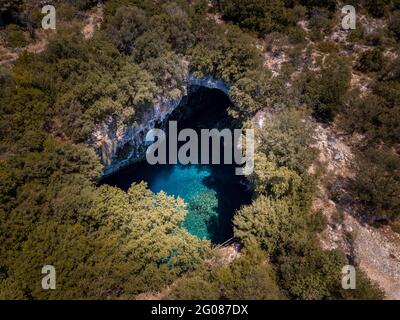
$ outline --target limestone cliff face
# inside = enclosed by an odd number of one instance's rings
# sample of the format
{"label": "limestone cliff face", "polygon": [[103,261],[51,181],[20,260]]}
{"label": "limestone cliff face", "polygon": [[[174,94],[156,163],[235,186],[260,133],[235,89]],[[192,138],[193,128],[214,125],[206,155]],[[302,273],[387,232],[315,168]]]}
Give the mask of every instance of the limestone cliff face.
{"label": "limestone cliff face", "polygon": [[193,87],[204,87],[212,89],[218,89],[229,95],[229,88],[222,80],[218,80],[210,77],[197,78],[188,74],[185,84],[184,90],[181,96],[174,100],[167,99],[162,96],[158,97],[150,109],[144,115],[138,124],[130,126],[118,126],[112,116],[96,128],[92,135],[90,144],[93,146],[96,152],[100,156],[102,164],[105,166],[103,174],[105,176],[109,175],[134,162],[143,160],[145,156],[145,137],[148,131],[156,127],[162,128],[167,121],[170,114],[178,107],[185,107],[185,101],[190,88]]}

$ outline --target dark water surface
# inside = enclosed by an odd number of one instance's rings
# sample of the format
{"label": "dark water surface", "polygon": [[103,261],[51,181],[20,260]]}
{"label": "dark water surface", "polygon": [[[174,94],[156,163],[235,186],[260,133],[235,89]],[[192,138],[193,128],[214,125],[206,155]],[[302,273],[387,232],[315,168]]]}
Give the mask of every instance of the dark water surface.
{"label": "dark water surface", "polygon": [[[200,238],[210,239],[213,243],[220,243],[232,237],[233,233],[232,218],[236,210],[245,204],[250,203],[251,194],[244,185],[244,176],[235,176],[235,167],[231,165],[151,165],[144,161],[130,166],[105,179],[104,183],[126,190],[135,182],[145,181],[154,193],[163,191],[169,195],[182,198],[187,205],[187,214],[183,226],[192,234]],[[197,92],[198,96],[189,96],[186,108],[192,108],[192,112],[181,120],[177,119],[179,129],[186,128],[191,128],[195,129],[221,127],[228,127],[226,109],[230,103],[229,99],[219,90],[208,90]],[[170,119],[174,120],[174,114]]]}

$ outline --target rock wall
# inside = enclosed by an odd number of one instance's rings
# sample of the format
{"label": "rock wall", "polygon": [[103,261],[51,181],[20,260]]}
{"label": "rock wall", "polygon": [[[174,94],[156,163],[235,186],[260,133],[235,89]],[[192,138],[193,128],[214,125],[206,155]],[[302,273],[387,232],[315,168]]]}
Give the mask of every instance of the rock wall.
{"label": "rock wall", "polygon": [[221,80],[215,79],[209,76],[208,77],[198,78],[188,74],[183,93],[177,100],[170,100],[159,95],[149,111],[147,111],[137,125],[118,127],[114,119],[110,117],[104,122],[96,128],[91,137],[91,144],[101,159],[102,164],[105,166],[103,176],[107,176],[116,172],[130,164],[144,159],[145,155],[145,137],[148,131],[157,127],[162,129],[169,116],[178,106],[184,106],[190,87],[204,87],[212,89],[219,89],[229,96],[229,87]]}

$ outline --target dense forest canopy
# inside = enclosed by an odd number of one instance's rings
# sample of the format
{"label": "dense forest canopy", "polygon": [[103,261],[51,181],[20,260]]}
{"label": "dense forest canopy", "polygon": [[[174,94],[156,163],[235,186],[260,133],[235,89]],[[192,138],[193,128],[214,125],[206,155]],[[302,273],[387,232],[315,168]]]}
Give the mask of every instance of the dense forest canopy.
{"label": "dense forest canopy", "polygon": [[[22,51],[11,67],[0,65],[0,266],[0,299],[61,299],[74,298],[95,299],[136,298],[138,294],[160,291],[173,283],[168,299],[380,299],[384,294],[359,269],[357,273],[358,290],[342,290],[340,282],[341,268],[349,262],[339,250],[322,250],[317,235],[327,226],[323,214],[310,214],[318,177],[307,170],[316,159],[313,132],[315,122],[338,123],[347,133],[360,133],[364,138],[356,150],[356,175],[352,185],[353,195],[368,208],[366,215],[378,215],[396,227],[400,218],[400,99],[400,58],[388,59],[383,50],[389,45],[397,49],[400,36],[400,2],[395,0],[361,1],[360,9],[368,17],[387,19],[389,25],[374,35],[361,28],[348,33],[349,44],[369,46],[354,65],[337,45],[325,39],[338,22],[339,7],[336,1],[298,0],[247,0],[194,1],[105,0],[103,23],[90,39],[85,39],[81,31],[84,21],[82,12],[95,6],[98,1],[82,0],[56,1],[58,23],[56,32],[49,31],[47,49],[37,54]],[[242,247],[240,258],[227,265],[220,265],[209,241],[201,240],[189,234],[183,226],[186,204],[161,192],[155,195],[143,184],[134,184],[127,192],[108,186],[98,186],[103,167],[90,144],[92,132],[108,118],[114,119],[117,126],[136,125],[159,96],[177,100],[183,93],[187,72],[197,77],[211,76],[228,84],[233,105],[228,114],[244,127],[248,127],[257,112],[267,110],[270,116],[263,128],[258,130],[255,169],[248,181],[255,195],[252,204],[241,208],[234,217],[234,232]],[[22,48],[35,39],[35,31],[41,25],[40,1],[6,0],[1,7],[1,34],[7,47]],[[265,64],[256,41],[261,39],[269,46],[278,41],[291,48],[281,74],[274,76]],[[44,264],[56,265],[60,290],[42,291],[40,269]],[[351,87],[351,75],[354,68],[372,78],[371,91],[364,95]],[[312,60],[312,54],[307,49],[307,41],[312,41],[316,50],[325,54],[324,59],[316,59],[317,68],[309,68],[302,60]],[[308,33],[298,25],[303,20],[308,20]]]}

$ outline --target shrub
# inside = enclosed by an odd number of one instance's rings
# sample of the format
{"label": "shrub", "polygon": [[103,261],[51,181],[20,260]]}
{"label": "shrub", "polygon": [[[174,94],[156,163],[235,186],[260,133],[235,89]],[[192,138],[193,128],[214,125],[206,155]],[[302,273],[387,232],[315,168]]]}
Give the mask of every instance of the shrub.
{"label": "shrub", "polygon": [[358,23],[356,29],[350,31],[348,34],[347,38],[349,42],[354,43],[358,43],[363,41],[365,37],[365,29],[361,23]]}
{"label": "shrub", "polygon": [[255,243],[249,243],[241,253],[240,257],[232,262],[227,266],[215,268],[210,271],[197,272],[189,277],[179,280],[172,290],[171,295],[167,298],[174,299],[199,299],[218,300],[216,299],[229,300],[269,300],[284,299],[285,297],[277,285],[275,272],[270,263],[266,262],[265,252],[260,250]]}
{"label": "shrub", "polygon": [[346,96],[351,77],[351,70],[349,62],[343,55],[331,54],[324,61],[320,70],[316,72],[305,72],[303,81],[304,102],[313,108],[315,117],[325,121],[331,121],[334,117],[339,107],[343,102]]}
{"label": "shrub", "polygon": [[389,30],[393,32],[393,33],[397,39],[398,40],[400,40],[400,11],[396,11],[390,18],[389,23]]}
{"label": "shrub", "polygon": [[320,41],[317,46],[320,51],[324,53],[331,53],[338,52],[339,48],[339,47],[335,42],[331,41]]}
{"label": "shrub", "polygon": [[376,72],[380,70],[381,70],[384,65],[384,58],[381,49],[377,48],[376,49],[365,51],[360,57],[357,64],[357,69],[365,73],[366,72]]}
{"label": "shrub", "polygon": [[288,37],[291,44],[300,44],[305,42],[306,32],[304,29],[298,26],[294,27],[289,27],[287,31]]}
{"label": "shrub", "polygon": [[224,18],[237,24],[241,27],[263,34],[268,32],[281,30],[288,24],[285,12],[284,1],[280,0],[250,0],[246,1],[238,0],[232,0],[228,1],[221,1],[221,7]]}
{"label": "shrub", "polygon": [[391,226],[392,230],[400,234],[400,220],[398,217],[396,220],[392,222],[390,226]]}
{"label": "shrub", "polygon": [[334,20],[330,13],[327,9],[321,8],[313,8],[312,12],[311,13],[310,23],[311,31],[311,36],[312,40],[316,41],[320,41],[323,40],[323,37],[331,32],[332,28],[334,24]]}
{"label": "shrub", "polygon": [[369,215],[371,216],[375,215],[382,218],[393,219],[400,217],[400,158],[398,154],[387,148],[377,148],[371,147],[365,151],[358,153],[357,158],[358,168],[356,177],[355,190],[360,200],[370,208]]}
{"label": "shrub", "polygon": [[27,44],[27,41],[25,35],[19,26],[12,24],[11,24],[6,27],[6,40],[8,45],[14,48],[23,47]]}
{"label": "shrub", "polygon": [[367,0],[366,2],[366,6],[369,14],[375,18],[382,17],[385,13],[385,6],[391,1],[389,0]]}

